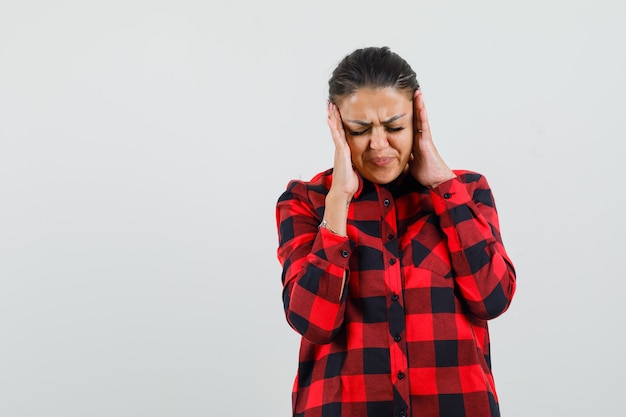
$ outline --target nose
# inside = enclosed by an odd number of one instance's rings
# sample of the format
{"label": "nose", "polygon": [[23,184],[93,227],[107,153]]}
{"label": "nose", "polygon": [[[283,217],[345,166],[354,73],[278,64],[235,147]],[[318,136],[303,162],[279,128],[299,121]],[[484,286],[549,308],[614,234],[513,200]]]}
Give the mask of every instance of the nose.
{"label": "nose", "polygon": [[371,149],[376,150],[380,150],[385,148],[388,146],[388,142],[386,132],[383,126],[376,126],[372,128],[372,133],[370,139],[370,143],[369,145]]}

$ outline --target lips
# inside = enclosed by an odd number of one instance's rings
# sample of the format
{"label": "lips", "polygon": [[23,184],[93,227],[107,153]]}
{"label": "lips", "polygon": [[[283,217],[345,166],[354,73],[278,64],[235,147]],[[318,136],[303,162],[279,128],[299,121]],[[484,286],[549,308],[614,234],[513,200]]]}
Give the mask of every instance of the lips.
{"label": "lips", "polygon": [[394,157],[376,157],[370,159],[369,162],[379,167],[384,167],[390,164],[394,161]]}

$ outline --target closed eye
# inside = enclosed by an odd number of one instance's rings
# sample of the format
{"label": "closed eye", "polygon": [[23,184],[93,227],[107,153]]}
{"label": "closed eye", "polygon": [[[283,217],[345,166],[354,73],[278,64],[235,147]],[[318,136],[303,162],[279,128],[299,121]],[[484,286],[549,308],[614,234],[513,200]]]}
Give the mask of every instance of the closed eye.
{"label": "closed eye", "polygon": [[[368,128],[361,131],[349,131],[350,135],[353,136],[358,136],[363,135],[367,133],[372,129]],[[398,132],[403,130],[406,128],[401,126],[402,127],[386,127],[387,132]]]}
{"label": "closed eye", "polygon": [[367,129],[360,131],[351,131],[349,132],[351,136],[359,136],[364,134],[371,130],[371,128],[367,128]]}

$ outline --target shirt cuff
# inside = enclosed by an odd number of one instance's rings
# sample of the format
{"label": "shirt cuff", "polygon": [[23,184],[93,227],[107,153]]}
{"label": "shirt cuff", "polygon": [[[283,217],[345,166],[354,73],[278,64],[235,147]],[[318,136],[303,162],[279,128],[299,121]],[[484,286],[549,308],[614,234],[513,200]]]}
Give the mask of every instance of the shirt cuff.
{"label": "shirt cuff", "polygon": [[318,235],[313,249],[313,253],[332,264],[343,269],[348,269],[350,256],[352,254],[353,244],[348,237],[338,235],[325,228],[318,228]]}
{"label": "shirt cuff", "polygon": [[469,195],[465,186],[457,177],[456,177],[442,183],[437,187],[430,190],[431,195],[436,214],[440,215],[449,210],[472,201],[471,196]]}

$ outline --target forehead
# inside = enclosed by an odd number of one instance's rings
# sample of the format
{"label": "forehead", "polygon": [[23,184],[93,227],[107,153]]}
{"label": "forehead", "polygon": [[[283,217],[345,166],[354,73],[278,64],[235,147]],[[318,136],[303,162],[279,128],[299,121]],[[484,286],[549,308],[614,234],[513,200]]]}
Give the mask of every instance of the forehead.
{"label": "forehead", "polygon": [[343,118],[356,118],[362,120],[372,118],[385,118],[405,113],[410,113],[412,109],[412,99],[411,94],[404,90],[399,90],[393,87],[387,87],[383,88],[360,88],[353,94],[342,100],[338,107]]}

